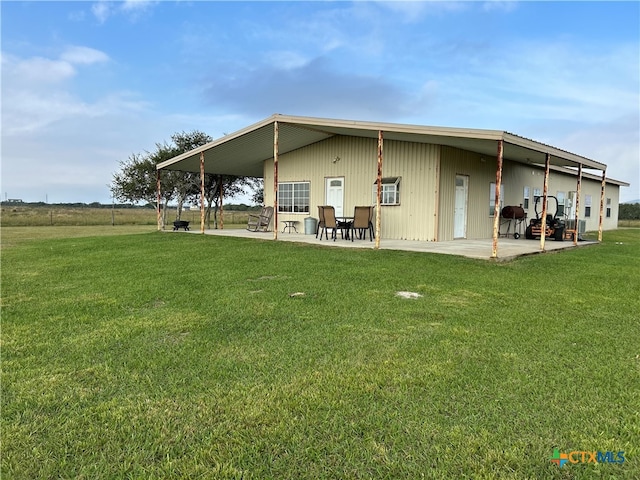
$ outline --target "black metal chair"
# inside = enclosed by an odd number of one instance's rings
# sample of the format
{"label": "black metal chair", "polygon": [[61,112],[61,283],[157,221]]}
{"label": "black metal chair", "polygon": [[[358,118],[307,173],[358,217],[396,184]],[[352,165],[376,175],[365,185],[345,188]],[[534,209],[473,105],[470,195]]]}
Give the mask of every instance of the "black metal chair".
{"label": "black metal chair", "polygon": [[335,210],[333,206],[321,206],[322,212],[321,216],[324,220],[321,232],[320,233],[320,239],[322,239],[323,233],[328,241],[329,237],[327,232],[331,229],[331,237],[335,242],[338,230],[340,230],[342,239],[346,230],[347,236],[351,225],[344,222],[337,222],[335,214]]}

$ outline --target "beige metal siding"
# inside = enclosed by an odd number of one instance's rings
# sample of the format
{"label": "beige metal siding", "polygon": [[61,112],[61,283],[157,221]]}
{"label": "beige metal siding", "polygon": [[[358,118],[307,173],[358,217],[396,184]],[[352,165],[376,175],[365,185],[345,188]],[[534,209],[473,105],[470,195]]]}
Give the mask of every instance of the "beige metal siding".
{"label": "beige metal siding", "polygon": [[492,233],[492,218],[489,214],[490,183],[495,181],[496,157],[488,158],[482,155],[450,147],[443,146],[441,151],[440,174],[439,240],[440,241],[454,240],[455,175],[465,175],[469,177],[468,188],[467,217],[467,238],[490,238]]}
{"label": "beige metal siding", "polygon": [[[383,177],[400,177],[400,206],[382,206],[382,238],[433,241],[453,240],[456,174],[469,176],[466,238],[492,238],[493,218],[489,211],[490,184],[495,181],[496,158],[446,146],[386,140],[384,144]],[[344,213],[348,216],[356,205],[374,205],[373,186],[376,178],[377,160],[377,140],[357,137],[336,136],[279,156],[279,182],[310,181],[310,216],[318,218],[317,206],[325,204],[325,178],[330,177],[344,177]],[[529,218],[535,217],[533,206],[533,188],[542,188],[544,173],[542,169],[525,165],[505,159],[503,167],[503,205],[519,205],[523,203],[523,186],[530,186]],[[579,217],[584,220],[585,196],[592,195],[591,217],[587,219],[587,230],[597,230],[600,198],[600,181],[583,178]],[[569,192],[576,190],[576,176],[551,171],[548,190],[553,196],[559,191]],[[604,198],[612,198],[611,219],[604,218],[604,229],[611,229],[617,226],[619,187],[608,183]],[[273,159],[264,164],[265,204],[273,204]],[[282,230],[282,220],[299,220],[298,229],[302,231],[305,213],[280,213],[278,229]]]}
{"label": "beige metal siding", "polygon": [[[279,156],[279,182],[296,181],[310,181],[310,214],[317,219],[317,206],[325,204],[325,178],[330,177],[344,177],[344,215],[351,215],[355,206],[374,204],[373,186],[376,179],[377,163],[377,139],[337,136]],[[386,238],[435,241],[436,169],[439,147],[433,145],[393,141],[385,141],[384,147],[383,177],[401,176],[399,206],[382,206],[381,237]],[[273,160],[265,162],[264,172],[265,184],[265,203],[273,204]],[[304,220],[306,214],[281,214],[278,220]],[[334,162],[337,156],[340,160]]]}
{"label": "beige metal siding", "polygon": [[[542,169],[510,161],[503,171],[503,181],[505,185],[505,205],[519,205],[524,203],[524,187],[528,186],[530,191],[529,207],[526,212],[529,219],[536,217],[533,192],[536,187],[543,192],[544,170]],[[601,182],[583,176],[581,190],[579,218],[587,222],[587,230],[598,230]],[[568,210],[568,202],[569,192],[577,191],[577,175],[571,175],[551,170],[549,177],[548,195],[557,197],[559,192],[563,192],[565,196],[565,209]],[[617,229],[619,186],[607,183],[605,190],[605,202],[603,224],[604,229]],[[585,219],[585,199],[587,195],[591,195],[592,199],[591,216]],[[606,219],[606,198],[611,198],[611,217]],[[550,201],[550,207],[555,210],[555,203]],[[543,205],[539,203],[538,209],[540,213]]]}

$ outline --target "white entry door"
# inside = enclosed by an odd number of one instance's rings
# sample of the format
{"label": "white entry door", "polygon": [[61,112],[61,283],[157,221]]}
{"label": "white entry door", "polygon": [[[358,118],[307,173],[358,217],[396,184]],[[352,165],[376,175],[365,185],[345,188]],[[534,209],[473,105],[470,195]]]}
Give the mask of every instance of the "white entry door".
{"label": "white entry door", "polygon": [[465,175],[456,175],[455,182],[455,195],[454,218],[454,238],[466,238],[467,215],[468,193],[468,181],[469,177]]}
{"label": "white entry door", "polygon": [[344,215],[343,211],[344,191],[344,177],[331,177],[326,179],[326,183],[325,204],[335,207],[335,213],[336,217],[340,217]]}

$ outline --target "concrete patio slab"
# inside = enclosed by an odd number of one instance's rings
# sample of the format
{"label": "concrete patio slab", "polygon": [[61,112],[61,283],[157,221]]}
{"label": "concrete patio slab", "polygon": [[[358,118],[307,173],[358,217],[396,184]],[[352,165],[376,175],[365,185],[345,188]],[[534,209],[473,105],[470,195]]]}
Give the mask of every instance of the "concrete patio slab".
{"label": "concrete patio slab", "polygon": [[[551,240],[545,241],[545,251],[540,251],[540,240],[527,240],[522,237],[518,240],[511,238],[500,238],[498,244],[498,259],[491,259],[492,239],[465,239],[442,242],[434,242],[401,240],[381,239],[379,249],[421,252],[463,256],[470,258],[498,261],[505,261],[521,256],[576,248],[571,241],[558,242]],[[364,248],[373,249],[375,242],[367,239],[350,241],[339,237],[335,240],[318,239],[313,235],[307,235],[300,233],[284,233],[278,232],[278,241],[295,242],[335,248]],[[251,232],[244,229],[207,229],[204,234],[210,235],[257,239],[267,241],[274,240],[274,232]],[[578,248],[599,243],[594,241],[582,241],[577,244]],[[189,233],[199,234],[201,232],[193,230]]]}

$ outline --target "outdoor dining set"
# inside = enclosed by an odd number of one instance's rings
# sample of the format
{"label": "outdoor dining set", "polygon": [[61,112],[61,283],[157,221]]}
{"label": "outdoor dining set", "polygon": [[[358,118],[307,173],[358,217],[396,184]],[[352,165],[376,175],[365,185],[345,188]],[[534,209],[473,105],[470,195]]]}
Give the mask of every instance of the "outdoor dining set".
{"label": "outdoor dining set", "polygon": [[336,217],[334,206],[318,206],[318,211],[319,219],[316,231],[316,238],[322,240],[323,234],[328,241],[330,232],[331,239],[336,240],[338,232],[340,232],[341,238],[353,241],[356,236],[360,239],[365,239],[368,231],[370,242],[374,237],[374,230],[372,221],[374,208],[371,206],[355,206],[353,216],[340,216]]}

